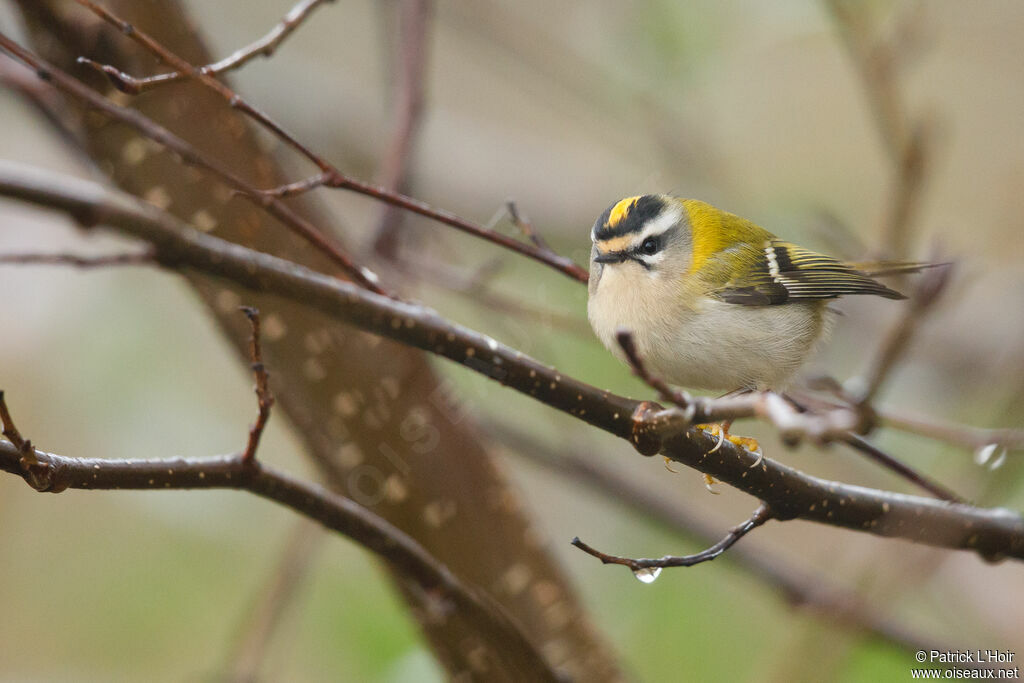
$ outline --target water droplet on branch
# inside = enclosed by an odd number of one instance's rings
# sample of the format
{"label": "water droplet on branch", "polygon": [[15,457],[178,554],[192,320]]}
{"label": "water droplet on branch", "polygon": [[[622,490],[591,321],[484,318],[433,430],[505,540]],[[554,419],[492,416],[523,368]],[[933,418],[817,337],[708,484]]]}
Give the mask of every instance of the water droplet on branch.
{"label": "water droplet on branch", "polygon": [[985,465],[992,457],[999,446],[997,443],[992,443],[983,446],[977,449],[974,454],[975,463],[979,465]]}
{"label": "water droplet on branch", "polygon": [[635,577],[643,583],[650,584],[654,582],[662,572],[662,567],[649,567],[647,568],[641,568],[633,571]]}

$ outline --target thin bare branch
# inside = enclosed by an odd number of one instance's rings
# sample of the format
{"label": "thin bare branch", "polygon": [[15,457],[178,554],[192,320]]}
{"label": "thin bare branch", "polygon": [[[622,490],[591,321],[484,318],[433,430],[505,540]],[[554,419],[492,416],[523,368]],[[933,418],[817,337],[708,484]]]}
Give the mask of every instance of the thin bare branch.
{"label": "thin bare branch", "polygon": [[[382,162],[381,186],[397,192],[408,193],[408,177],[424,106],[424,84],[428,55],[428,31],[433,8],[432,0],[402,0],[397,4],[398,22],[398,50],[396,88],[394,99],[393,129],[390,142]],[[386,259],[394,259],[398,253],[399,233],[404,215],[393,205],[384,203],[381,207],[373,250]]]}
{"label": "thin bare branch", "polygon": [[241,624],[241,632],[226,665],[225,680],[234,683],[257,683],[259,670],[266,658],[272,640],[283,620],[287,609],[292,606],[300,596],[300,589],[308,575],[317,551],[326,535],[317,527],[303,519],[288,533],[286,543],[280,555],[280,560],[265,585],[261,585]]}
{"label": "thin bare branch", "polygon": [[251,324],[250,350],[251,366],[255,379],[255,391],[258,402],[258,414],[256,422],[250,427],[247,444],[242,456],[244,462],[254,461],[261,436],[269,419],[274,399],[269,387],[268,373],[264,364],[260,342],[260,318],[258,309],[250,307],[240,308]]}
{"label": "thin bare branch", "polygon": [[505,204],[506,209],[513,224],[537,247],[543,250],[552,251],[544,238],[537,232],[532,223],[520,210],[515,201],[510,199]]}
{"label": "thin bare branch", "polygon": [[[217,62],[198,67],[198,71],[205,75],[214,75],[228,72],[240,68],[256,57],[270,57],[287,37],[293,32],[321,5],[335,0],[301,0],[269,32],[259,39]],[[113,84],[125,93],[138,94],[157,86],[189,79],[190,75],[179,70],[144,78],[136,78],[108,66],[96,65],[108,76]]]}
{"label": "thin bare branch", "polygon": [[[217,161],[209,158],[189,143],[135,110],[114,104],[84,84],[25,49],[0,32],[0,47],[33,69],[39,78],[78,100],[85,105],[135,129],[144,136],[175,152],[184,162],[211,172],[230,187],[252,200],[294,232],[300,235],[329,258],[357,283],[377,293],[386,294],[375,273],[357,264],[337,245],[312,224],[281,202],[267,196]],[[82,216],[78,219],[85,224],[96,221],[96,217]]]}
{"label": "thin bare branch", "polygon": [[826,481],[764,458],[754,470],[757,456],[727,441],[716,449],[716,438],[698,429],[667,432],[649,418],[659,407],[611,394],[560,373],[491,338],[446,320],[427,308],[384,297],[286,261],[189,229],[167,214],[132,197],[104,189],[96,184],[0,161],[0,195],[11,196],[76,215],[103,216],[103,223],[154,246],[158,262],[166,267],[211,275],[250,289],[296,301],[367,332],[442,356],[632,443],[642,454],[661,454],[744,491],[767,503],[777,519],[796,518],[944,547],[975,551],[987,558],[1012,557],[1024,560],[1024,517],[1005,509],[988,509]]}
{"label": "thin bare branch", "polygon": [[[590,455],[568,449],[555,449],[525,431],[488,418],[485,422],[486,431],[516,455],[569,478],[574,485],[582,483],[612,501],[694,543],[713,544],[718,538],[718,530],[705,516],[688,507],[678,497],[660,494],[657,489],[611,469]],[[783,560],[769,549],[745,543],[732,548],[723,558],[779,593],[791,604],[872,634],[881,641],[891,643],[908,651],[949,649],[909,627],[886,617],[881,610],[868,605],[856,594]]]}
{"label": "thin bare branch", "polygon": [[1007,428],[983,428],[959,424],[887,408],[878,410],[878,416],[881,423],[888,427],[939,441],[946,442],[977,451],[994,445],[1009,450],[1024,450],[1024,430]]}
{"label": "thin bare branch", "polygon": [[902,316],[886,337],[868,369],[863,373],[863,378],[857,381],[862,387],[856,394],[859,409],[870,411],[870,404],[877,395],[882,385],[904,354],[920,324],[937,301],[949,282],[952,274],[952,267],[942,267],[927,270],[922,276],[909,300]]}
{"label": "thin bare branch", "polygon": [[[149,51],[171,67],[202,84],[223,97],[230,106],[242,112],[271,132],[319,167],[323,171],[329,171],[332,166],[300,142],[290,133],[261,110],[250,104],[236,92],[222,82],[181,58],[145,32],[126,21],[108,9],[92,0],[73,0],[78,4],[88,9]],[[103,65],[81,56],[78,62],[116,79],[120,79],[125,76],[110,65]]]}
{"label": "thin bare branch", "polygon": [[[375,198],[385,203],[432,219],[506,248],[551,267],[580,282],[587,282],[589,275],[587,271],[569,259],[518,241],[460,218],[451,213],[387,188],[348,177],[322,157],[300,142],[261,111],[250,105],[230,88],[211,76],[199,72],[197,68],[175,55],[154,39],[91,0],[74,0],[85,6],[135,40],[170,65],[202,83],[225,98],[231,106],[242,111],[293,147],[320,168],[320,174],[301,181],[258,193],[268,202],[302,193],[318,187],[344,189]],[[249,188],[235,188],[246,194],[250,194]],[[101,64],[93,67],[105,70]]]}
{"label": "thin bare branch", "polygon": [[122,266],[148,266],[155,265],[154,255],[151,250],[147,251],[97,256],[85,256],[69,253],[38,253],[0,254],[0,265],[49,265],[70,266],[80,268],[98,268]]}
{"label": "thin bare branch", "polygon": [[318,174],[299,181],[268,190],[265,196],[279,198],[296,196],[320,187],[346,190],[374,198],[449,226],[468,234],[493,243],[550,267],[579,282],[586,283],[589,279],[589,272],[570,259],[519,241],[488,228],[464,219],[448,211],[434,207],[420,200],[390,191],[385,188],[353,179],[338,172]]}
{"label": "thin bare branch", "polygon": [[900,69],[921,44],[920,33],[922,3],[910,3],[910,9],[901,8],[902,13],[893,34],[886,41],[874,36],[866,15],[866,5],[848,0],[826,0],[824,4],[832,16],[840,37],[857,72],[894,175],[876,252],[884,258],[905,258],[909,248],[913,218],[919,205],[932,154],[935,125],[927,120],[913,121],[907,111],[898,80]]}
{"label": "thin bare branch", "polygon": [[617,564],[627,566],[640,580],[648,583],[656,579],[661,569],[671,567],[687,567],[713,560],[718,557],[751,531],[774,517],[767,505],[763,504],[747,520],[730,530],[728,534],[719,541],[701,552],[684,556],[665,556],[661,558],[652,558],[636,559],[606,554],[583,542],[577,537],[572,540],[572,545],[597,558],[604,564]]}

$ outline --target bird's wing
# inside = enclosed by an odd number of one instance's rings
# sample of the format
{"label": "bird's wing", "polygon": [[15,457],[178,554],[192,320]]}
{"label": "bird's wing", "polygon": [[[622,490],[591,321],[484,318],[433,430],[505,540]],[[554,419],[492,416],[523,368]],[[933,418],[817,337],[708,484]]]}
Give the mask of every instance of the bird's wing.
{"label": "bird's wing", "polygon": [[744,305],[773,305],[796,301],[828,299],[851,294],[868,294],[894,299],[906,298],[901,294],[883,285],[864,273],[835,259],[787,242],[773,238],[766,241],[760,249],[750,246],[743,256],[748,262],[743,275],[730,280],[722,287],[715,289],[712,294],[723,301]]}

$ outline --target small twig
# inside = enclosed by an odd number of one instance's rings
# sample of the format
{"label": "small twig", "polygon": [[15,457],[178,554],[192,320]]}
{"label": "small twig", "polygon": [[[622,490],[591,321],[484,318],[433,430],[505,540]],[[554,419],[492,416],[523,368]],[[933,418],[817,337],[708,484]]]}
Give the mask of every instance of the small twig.
{"label": "small twig", "polygon": [[2,425],[2,433],[15,447],[22,456],[30,454],[33,449],[30,441],[23,438],[16,426],[12,418],[5,400],[4,390],[0,390],[0,425]]}
{"label": "small twig", "polygon": [[[198,72],[207,75],[215,75],[238,69],[256,57],[270,57],[287,37],[294,31],[311,15],[314,10],[325,2],[331,2],[335,0],[301,0],[263,37],[240,49],[220,61],[196,68]],[[190,75],[181,71],[176,71],[143,78],[136,78],[110,67],[96,64],[93,68],[100,68],[118,89],[129,94],[138,94],[157,86],[187,79]]]}
{"label": "small twig", "polygon": [[583,542],[577,537],[572,540],[572,545],[597,558],[604,564],[617,564],[627,566],[643,581],[649,582],[658,576],[649,571],[671,567],[687,567],[715,559],[731,547],[749,532],[773,518],[770,508],[763,502],[749,519],[734,528],[721,540],[703,551],[691,555],[636,559],[606,554]]}
{"label": "small twig", "polygon": [[662,399],[672,403],[681,408],[688,409],[694,406],[695,402],[689,395],[670,386],[663,379],[650,375],[636,347],[632,332],[620,327],[616,332],[616,340],[623,351],[632,370],[636,376],[658,392]]}
{"label": "small twig", "polygon": [[371,197],[433,220],[479,238],[493,243],[548,266],[581,283],[589,281],[589,272],[568,258],[520,241],[462,218],[448,211],[434,207],[420,200],[368,183],[351,178],[337,171],[320,174],[264,191],[264,195],[271,198],[286,198],[300,195],[320,187],[345,190]]}
{"label": "small twig", "polygon": [[260,340],[260,317],[258,309],[251,307],[241,307],[241,311],[245,314],[251,325],[250,349],[251,365],[255,378],[255,390],[258,400],[258,414],[256,422],[250,427],[248,441],[242,457],[243,462],[254,462],[260,439],[270,416],[270,412],[274,402],[274,398],[269,388],[268,375],[263,361]]}
{"label": "small twig", "polygon": [[151,248],[143,252],[117,254],[98,256],[84,256],[67,253],[54,253],[50,254],[40,253],[8,254],[0,254],[0,264],[31,265],[55,265],[70,266],[80,268],[96,268],[114,266],[134,266],[155,265],[155,257]]}
{"label": "small twig", "polygon": [[[712,544],[719,537],[716,525],[676,496],[663,494],[657,488],[603,464],[589,452],[554,447],[530,433],[506,423],[484,418],[485,430],[515,455],[563,476],[574,485],[582,483],[630,512],[661,526],[692,543]],[[753,543],[733,547],[724,559],[776,592],[794,606],[822,615],[855,629],[862,630],[908,651],[942,649],[938,644],[919,633],[885,616],[883,607],[870,605],[855,593],[784,559],[769,549]]]}

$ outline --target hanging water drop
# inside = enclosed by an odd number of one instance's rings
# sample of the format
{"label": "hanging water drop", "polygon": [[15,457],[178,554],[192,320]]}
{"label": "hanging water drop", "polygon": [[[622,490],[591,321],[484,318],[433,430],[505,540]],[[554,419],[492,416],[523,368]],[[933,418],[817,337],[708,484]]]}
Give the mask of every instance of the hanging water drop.
{"label": "hanging water drop", "polygon": [[646,567],[644,568],[640,568],[633,571],[635,577],[643,583],[650,584],[654,582],[662,572],[662,567]]}
{"label": "hanging water drop", "polygon": [[977,449],[974,454],[974,460],[977,465],[985,465],[992,457],[999,447],[998,443],[990,443]]}

